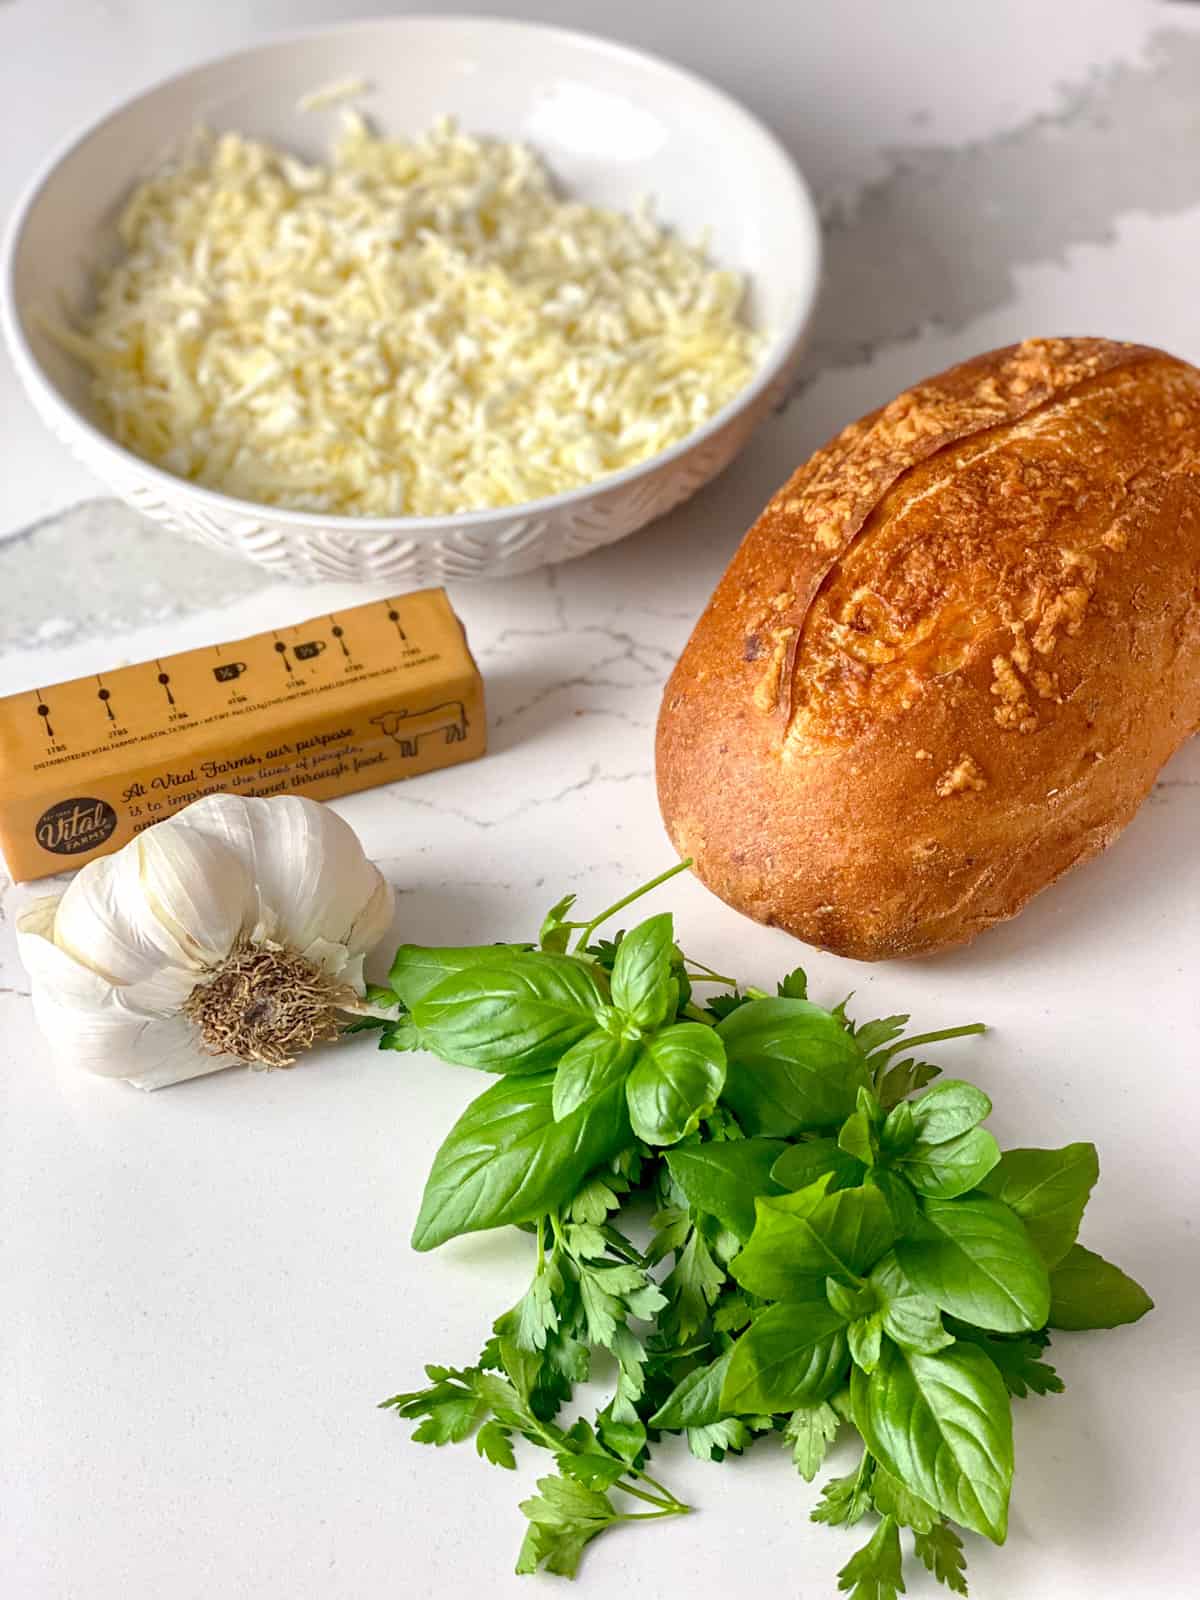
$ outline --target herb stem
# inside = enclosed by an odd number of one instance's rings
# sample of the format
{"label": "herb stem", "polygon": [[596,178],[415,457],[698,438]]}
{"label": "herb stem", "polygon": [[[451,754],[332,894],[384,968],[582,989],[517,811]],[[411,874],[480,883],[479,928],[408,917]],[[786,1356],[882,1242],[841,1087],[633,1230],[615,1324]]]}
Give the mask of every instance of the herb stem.
{"label": "herb stem", "polygon": [[871,1053],[873,1059],[886,1059],[900,1052],[928,1044],[970,1035],[982,1034],[987,1031],[985,1023],[974,1023],[957,1027],[934,1031],[897,1040]]}
{"label": "herb stem", "polygon": [[[634,1485],[618,1479],[611,1486],[646,1503],[668,1510],[679,1504],[667,1491],[663,1491],[665,1498],[645,1492]],[[629,1471],[632,1475],[642,1476],[630,1467]]]}
{"label": "herb stem", "polygon": [[692,864],[691,857],[678,863],[620,899],[603,911],[584,926],[576,947],[577,951],[585,949],[597,927],[621,910],[661,885],[689,868]]}
{"label": "herb stem", "polygon": [[647,1258],[622,1233],[609,1223],[601,1224],[600,1231],[604,1236],[610,1250],[630,1264],[635,1265],[645,1270],[649,1265]]}
{"label": "herb stem", "polygon": [[628,1470],[630,1474],[646,1484],[664,1498],[664,1502],[673,1506],[680,1506],[681,1504],[667,1488],[647,1473],[631,1466]]}
{"label": "herb stem", "polygon": [[738,980],[718,973],[709,965],[680,951],[685,967],[698,969],[694,971],[688,970],[686,975],[690,979],[698,981],[709,981],[718,982],[733,988],[738,988]]}
{"label": "herb stem", "polygon": [[716,1027],[716,1020],[699,1007],[690,1002],[681,1009],[679,1014],[693,1021],[699,1022],[711,1027]]}
{"label": "herb stem", "polygon": [[[658,1511],[637,1513],[617,1513],[614,1521],[649,1520],[662,1517],[689,1513],[692,1508],[682,1504],[676,1504]],[[624,1487],[619,1484],[615,1487]]]}

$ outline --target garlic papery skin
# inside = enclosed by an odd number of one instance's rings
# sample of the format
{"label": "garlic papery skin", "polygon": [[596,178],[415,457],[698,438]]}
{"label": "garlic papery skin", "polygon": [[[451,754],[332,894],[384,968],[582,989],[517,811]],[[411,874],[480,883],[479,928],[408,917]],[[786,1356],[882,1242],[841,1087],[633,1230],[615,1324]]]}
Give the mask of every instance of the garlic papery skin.
{"label": "garlic papery skin", "polygon": [[142,833],[117,852],[86,864],[61,896],[40,899],[22,910],[15,925],[20,956],[31,978],[34,1012],[57,1057],[87,1069],[149,1090],[239,1064],[285,1066],[312,1043],[336,1035],[338,1015],[355,1008],[364,991],[363,960],[391,926],[392,888],[365,855],[350,826],[323,804],[294,795],[264,799],[208,796]]}

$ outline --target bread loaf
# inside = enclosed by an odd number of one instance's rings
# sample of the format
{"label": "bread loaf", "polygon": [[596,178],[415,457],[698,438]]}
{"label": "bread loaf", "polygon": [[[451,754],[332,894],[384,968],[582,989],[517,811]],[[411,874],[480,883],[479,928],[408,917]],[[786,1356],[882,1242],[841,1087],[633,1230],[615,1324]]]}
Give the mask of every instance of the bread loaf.
{"label": "bread loaf", "polygon": [[665,689],[657,737],[661,810],[674,843],[710,888],[740,911],[842,955],[871,960],[919,954],[970,939],[1111,842],[1132,817],[1168,756],[1200,725],[1200,370],[1152,348],[1093,339],[1043,339],[988,353],[922,383],[843,432],[794,473],[743,539]]}

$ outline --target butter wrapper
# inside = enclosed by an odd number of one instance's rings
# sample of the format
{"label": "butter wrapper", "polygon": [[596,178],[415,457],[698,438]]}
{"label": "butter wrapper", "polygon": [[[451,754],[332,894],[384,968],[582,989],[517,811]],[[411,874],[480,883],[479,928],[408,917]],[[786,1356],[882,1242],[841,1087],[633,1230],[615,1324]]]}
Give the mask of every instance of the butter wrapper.
{"label": "butter wrapper", "polygon": [[220,792],[259,796],[295,793],[323,800],[475,758],[487,749],[483,684],[460,623],[443,590],[435,589],[370,603],[290,627],[0,698],[0,847],[14,880],[24,881],[63,872],[121,847],[136,834],[205,795]]}

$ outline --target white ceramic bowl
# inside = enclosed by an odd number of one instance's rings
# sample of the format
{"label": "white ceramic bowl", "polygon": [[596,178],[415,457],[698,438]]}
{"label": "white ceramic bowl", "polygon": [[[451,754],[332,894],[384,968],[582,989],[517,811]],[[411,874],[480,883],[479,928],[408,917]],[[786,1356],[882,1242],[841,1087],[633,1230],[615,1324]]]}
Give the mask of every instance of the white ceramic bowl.
{"label": "white ceramic bowl", "polygon": [[[491,19],[405,16],[322,29],[273,41],[191,70],[126,103],[61,150],[32,184],[9,231],[0,280],[0,310],[13,359],[36,409],[63,443],[118,494],[160,524],[262,564],[287,578],[400,580],[413,584],[512,574],[575,556],[625,536],[682,501],[726,466],[788,386],[812,310],[819,277],[819,229],[809,190],[787,154],[762,124],[713,86],[665,62],[603,40],[550,27]],[[444,517],[355,518],[304,513],[258,505],[200,487],[148,464],[110,439],[94,419],[85,371],[38,329],[35,308],[86,307],[93,272],[116,257],[115,219],[127,194],[196,123],[261,137],[315,159],[326,152],[338,111],[304,114],[295,109],[301,96],[342,77],[364,77],[372,89],[359,103],[385,133],[413,133],[448,112],[468,131],[528,141],[572,196],[622,209],[651,194],[663,219],[692,237],[708,226],[715,260],[747,274],[749,320],[767,336],[757,377],[702,429],[646,462],[579,489],[517,506]]]}

